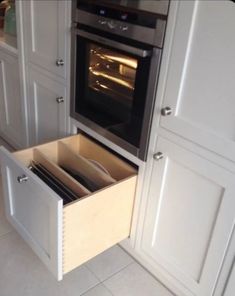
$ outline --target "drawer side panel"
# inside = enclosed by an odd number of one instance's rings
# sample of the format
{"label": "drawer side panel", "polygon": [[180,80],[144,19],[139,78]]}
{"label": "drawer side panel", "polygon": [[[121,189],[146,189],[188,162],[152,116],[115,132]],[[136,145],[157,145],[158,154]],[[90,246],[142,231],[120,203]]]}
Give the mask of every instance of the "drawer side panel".
{"label": "drawer side panel", "polygon": [[64,274],[68,272],[92,258],[115,244],[128,237],[130,233],[132,215],[137,177],[133,176],[123,181],[98,192],[91,196],[80,201],[67,206],[64,209],[64,229],[63,272]]}

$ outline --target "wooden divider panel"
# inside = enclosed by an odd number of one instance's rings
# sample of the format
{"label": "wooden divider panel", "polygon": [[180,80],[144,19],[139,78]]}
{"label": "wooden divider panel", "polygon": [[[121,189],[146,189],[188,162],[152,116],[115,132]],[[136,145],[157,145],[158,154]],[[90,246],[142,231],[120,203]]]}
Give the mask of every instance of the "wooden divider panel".
{"label": "wooden divider panel", "polygon": [[81,184],[79,183],[57,165],[51,161],[42,153],[37,149],[35,148],[33,152],[33,159],[37,162],[41,164],[63,183],[71,189],[72,191],[78,195],[78,197],[83,197],[91,193],[90,191]]}
{"label": "wooden divider panel", "polygon": [[94,165],[86,159],[78,154],[76,154],[64,143],[60,141],[58,143],[58,164],[78,172],[82,174],[85,177],[89,179],[96,184],[101,188],[107,186],[116,182],[117,181],[104,172],[99,168]]}

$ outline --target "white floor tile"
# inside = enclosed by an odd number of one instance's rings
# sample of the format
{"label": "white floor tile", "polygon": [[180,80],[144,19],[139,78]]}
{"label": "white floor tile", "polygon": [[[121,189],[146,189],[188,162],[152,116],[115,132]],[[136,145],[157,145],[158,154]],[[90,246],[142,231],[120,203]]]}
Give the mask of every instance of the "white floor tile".
{"label": "white floor tile", "polygon": [[77,296],[82,294],[98,284],[99,282],[97,279],[89,270],[85,265],[82,266],[78,268],[77,268],[66,275],[65,275],[63,280],[60,283],[66,293],[66,295],[71,296]]}
{"label": "white floor tile", "polygon": [[90,290],[84,294],[81,295],[83,296],[112,296],[112,294],[105,288],[103,284],[100,284]]}
{"label": "white floor tile", "polygon": [[117,245],[115,245],[115,246],[111,248],[87,262],[86,264],[91,271],[98,277],[100,281],[103,281],[119,271],[128,265],[133,262],[133,259],[124,251]]}
{"label": "white floor tile", "polygon": [[1,217],[0,218],[0,237],[14,230],[13,229],[12,227],[8,222],[4,216],[3,216]]}
{"label": "white floor tile", "polygon": [[6,235],[0,239],[0,295],[3,296],[50,296],[54,295],[59,296],[78,296],[88,290],[93,286],[97,285],[98,281],[92,273],[84,266],[83,266],[68,274],[63,281],[59,282],[55,279],[40,260],[20,237],[14,232],[13,232]]}
{"label": "white floor tile", "polygon": [[158,282],[137,263],[133,263],[103,283],[111,292],[115,296],[169,296],[173,296],[167,289]]}

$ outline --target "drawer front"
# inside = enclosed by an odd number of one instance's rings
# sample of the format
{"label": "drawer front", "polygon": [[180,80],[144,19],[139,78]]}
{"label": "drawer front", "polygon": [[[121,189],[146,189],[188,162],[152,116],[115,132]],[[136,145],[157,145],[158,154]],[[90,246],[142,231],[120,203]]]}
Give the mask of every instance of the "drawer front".
{"label": "drawer front", "polygon": [[6,214],[9,221],[51,271],[56,277],[58,280],[62,279],[62,213],[63,209],[62,200],[39,179],[31,171],[26,168],[19,162],[5,149],[2,146],[0,149],[1,165]]}

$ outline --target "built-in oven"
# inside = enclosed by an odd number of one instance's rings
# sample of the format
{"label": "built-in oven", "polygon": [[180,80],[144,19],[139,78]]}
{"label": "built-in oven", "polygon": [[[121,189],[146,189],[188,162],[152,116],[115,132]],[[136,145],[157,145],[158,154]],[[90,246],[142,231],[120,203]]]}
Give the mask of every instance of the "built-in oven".
{"label": "built-in oven", "polygon": [[[142,14],[125,9],[114,1],[109,1],[109,5],[95,2],[79,0],[74,2],[76,6],[74,18],[72,50],[72,93],[71,116],[131,153],[141,159],[146,160],[151,123],[157,85],[166,20],[166,16],[150,13]],[[142,23],[136,24],[137,16],[141,16]],[[134,31],[139,25],[141,32]],[[144,22],[146,27],[140,26]]]}

